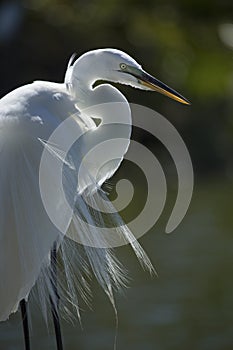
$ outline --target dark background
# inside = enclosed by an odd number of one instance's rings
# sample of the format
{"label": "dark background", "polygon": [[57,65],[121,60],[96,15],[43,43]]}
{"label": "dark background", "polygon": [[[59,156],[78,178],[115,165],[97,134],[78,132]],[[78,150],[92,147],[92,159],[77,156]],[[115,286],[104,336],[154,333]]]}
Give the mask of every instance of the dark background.
{"label": "dark background", "polygon": [[[170,192],[165,210],[156,227],[140,240],[158,270],[159,278],[151,279],[139,267],[128,247],[119,248],[118,253],[127,268],[132,279],[130,289],[126,290],[125,297],[117,296],[119,319],[118,349],[170,350],[185,349],[217,350],[232,349],[233,343],[232,257],[233,249],[232,229],[233,225],[231,196],[233,187],[232,177],[233,173],[232,153],[233,144],[233,4],[231,0],[213,1],[185,0],[155,1],[119,0],[81,1],[30,0],[22,2],[18,1],[0,1],[0,97],[15,88],[34,80],[62,81],[69,58],[74,51],[79,55],[91,49],[108,47],[119,48],[132,56],[150,73],[180,92],[192,102],[191,106],[184,106],[156,93],[149,93],[123,86],[119,87],[129,101],[150,107],[165,116],[176,127],[189,149],[194,168],[195,182],[193,200],[185,219],[172,235],[165,235],[164,231],[175,195],[176,173],[172,161],[158,142],[147,135],[135,130],[133,136],[152,149],[161,160],[169,185]],[[94,282],[93,313],[86,308],[83,314],[84,332],[79,326],[63,325],[66,349],[113,349],[114,329],[114,315],[106,298]],[[19,315],[14,315],[8,322],[0,325],[0,350],[23,349]],[[33,349],[50,348],[54,346],[52,336],[47,334],[40,316],[36,313],[33,332]],[[129,173],[127,161],[120,169],[113,182]],[[140,199],[144,192],[143,182],[137,174],[136,181]],[[139,205],[136,201],[135,211]]]}

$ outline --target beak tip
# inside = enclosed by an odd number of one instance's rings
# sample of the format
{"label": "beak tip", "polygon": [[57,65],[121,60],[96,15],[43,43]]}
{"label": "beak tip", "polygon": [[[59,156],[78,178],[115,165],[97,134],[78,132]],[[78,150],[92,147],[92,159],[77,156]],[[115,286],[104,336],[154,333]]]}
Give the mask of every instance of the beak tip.
{"label": "beak tip", "polygon": [[143,76],[141,77],[139,77],[139,81],[142,85],[150,88],[151,90],[159,92],[162,94],[167,96],[176,101],[186,105],[191,105],[191,101],[190,103],[186,98],[157,79],[153,77],[145,72],[143,72]]}
{"label": "beak tip", "polygon": [[184,100],[183,104],[190,106],[191,104],[191,102],[187,100]]}

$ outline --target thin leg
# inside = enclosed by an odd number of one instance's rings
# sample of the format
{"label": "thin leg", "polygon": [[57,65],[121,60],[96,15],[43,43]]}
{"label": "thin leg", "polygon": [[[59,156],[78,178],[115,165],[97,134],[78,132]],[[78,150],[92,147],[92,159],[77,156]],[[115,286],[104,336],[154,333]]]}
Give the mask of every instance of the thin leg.
{"label": "thin leg", "polygon": [[25,346],[25,350],[30,350],[30,343],[29,330],[28,321],[27,310],[27,306],[25,301],[23,298],[20,303],[21,313],[23,325],[24,337]]}
{"label": "thin leg", "polygon": [[52,277],[52,283],[54,294],[54,298],[50,297],[51,308],[54,326],[56,338],[57,348],[57,350],[63,350],[61,331],[59,315],[59,296],[57,288],[57,253],[56,244],[55,242],[53,248],[51,251],[51,266],[53,278]]}

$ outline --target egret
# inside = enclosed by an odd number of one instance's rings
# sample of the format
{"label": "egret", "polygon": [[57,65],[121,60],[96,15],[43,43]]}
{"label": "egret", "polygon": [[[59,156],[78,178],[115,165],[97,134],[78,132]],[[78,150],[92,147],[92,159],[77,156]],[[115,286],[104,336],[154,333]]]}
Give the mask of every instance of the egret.
{"label": "egret", "polygon": [[[89,289],[88,280],[91,271],[106,293],[114,306],[113,289],[120,289],[125,283],[124,270],[109,247],[103,247],[93,244],[86,244],[85,238],[94,237],[98,226],[94,226],[95,219],[83,197],[95,198],[97,192],[101,190],[101,185],[116,172],[128,148],[131,129],[130,110],[126,99],[120,91],[108,82],[124,84],[140,89],[159,92],[184,104],[190,104],[184,97],[144,71],[140,65],[126,53],[116,49],[98,49],[86,53],[75,60],[72,56],[67,69],[64,83],[37,81],[20,87],[9,93],[0,100],[0,243],[0,320],[3,321],[9,318],[10,314],[17,311],[20,305],[23,320],[25,343],[25,348],[29,350],[30,346],[27,316],[27,303],[30,292],[36,283],[37,293],[45,316],[47,304],[51,306],[58,350],[62,350],[62,341],[59,320],[59,305],[68,313],[66,303],[72,306],[80,318],[77,289],[85,301],[88,299]],[[81,138],[78,144],[71,149],[68,161],[61,157],[64,164],[64,191],[73,210],[72,215],[65,225],[66,234],[61,234],[60,230],[51,220],[47,214],[41,196],[39,182],[39,171],[42,154],[47,146],[56,159],[60,152],[47,142],[51,134],[71,115],[75,128],[88,136]],[[120,102],[128,107],[126,115],[127,122],[123,132],[125,141],[114,160],[107,162],[98,175],[98,179],[93,177],[94,165],[87,163],[82,177],[77,180],[77,169],[83,150],[98,143],[104,133],[113,133],[115,125],[108,129],[103,127],[104,122],[110,115],[87,114],[88,107],[109,102]],[[120,217],[109,213],[125,240],[130,243],[142,265],[149,270],[153,270],[152,264],[144,251],[137,241],[133,239],[126,225],[122,224]],[[56,175],[52,165],[47,164],[49,187],[53,187],[53,179]],[[57,274],[58,261],[62,264],[63,278],[59,281]],[[61,223],[63,218],[56,196],[50,200],[54,207],[59,207]],[[72,245],[71,239],[75,234],[80,244]],[[91,224],[88,231],[87,226],[81,224],[81,217]],[[96,117],[100,119],[99,125],[95,121]],[[117,130],[119,138],[121,131]],[[99,80],[101,84],[95,85]]]}

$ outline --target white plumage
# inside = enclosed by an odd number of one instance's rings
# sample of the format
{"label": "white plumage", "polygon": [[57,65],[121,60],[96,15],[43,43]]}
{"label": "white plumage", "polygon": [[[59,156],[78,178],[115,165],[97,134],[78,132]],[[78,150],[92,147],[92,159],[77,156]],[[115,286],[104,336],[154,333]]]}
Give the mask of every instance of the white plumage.
{"label": "white plumage", "polygon": [[[41,156],[46,142],[53,131],[67,118],[72,115],[81,132],[89,130],[82,147],[88,146],[92,143],[91,147],[103,137],[101,126],[97,127],[91,117],[86,114],[82,116],[82,110],[98,103],[113,102],[126,102],[124,96],[116,89],[110,85],[104,84],[92,90],[91,86],[98,78],[111,79],[115,72],[110,69],[118,68],[121,61],[136,64],[125,54],[116,50],[103,50],[90,53],[83,56],[68,68],[65,84],[60,84],[38,81],[21,87],[11,92],[0,100],[0,243],[0,320],[6,320],[11,313],[16,311],[20,300],[27,299],[31,289],[40,275],[39,287],[42,306],[45,308],[48,291],[52,296],[49,254],[55,240],[59,243],[67,280],[62,291],[63,296],[78,309],[76,290],[76,286],[84,297],[88,286],[86,279],[90,269],[113,302],[112,284],[119,288],[125,281],[124,275],[115,258],[110,250],[84,246],[76,246],[75,256],[72,261],[69,250],[71,246],[50,220],[42,203],[39,186],[39,169]],[[81,194],[85,188],[92,187],[91,195],[95,200],[95,193],[101,184],[115,172],[123,158],[128,146],[128,141],[118,159],[104,168],[98,182],[91,183],[91,165],[82,184],[78,186],[76,168],[79,164],[80,150],[74,146],[70,153],[75,169],[65,166],[66,178],[64,191],[69,197],[74,209],[67,235],[78,237],[79,242],[86,241],[89,235],[91,245],[95,245],[94,239],[98,239],[93,232],[87,232],[85,227],[80,224],[79,215],[83,216],[88,222],[96,220],[88,208]],[[130,234],[126,227],[122,226],[121,231],[128,241]],[[51,186],[53,181],[53,168],[51,164],[48,182]],[[59,156],[59,151],[54,147],[48,145],[54,153],[54,157]],[[105,77],[104,71],[108,65],[107,61],[112,63]],[[132,243],[136,250],[142,249],[138,244]],[[118,226],[120,218],[113,216]],[[104,120],[104,116],[95,115],[94,117]],[[130,126],[126,132],[130,138]],[[145,264],[152,268],[148,260]],[[57,198],[53,199],[55,206]],[[109,128],[108,132],[115,131]],[[143,255],[142,250],[138,255]]]}
{"label": "white plumage", "polygon": [[[108,237],[100,236],[98,227],[107,225],[101,213],[92,209],[87,205],[87,201],[100,210],[107,209],[110,213],[113,209],[104,192],[100,195],[102,183],[112,176],[119,166],[129,145],[131,130],[131,120],[130,109],[126,99],[116,88],[107,83],[92,87],[97,80],[111,81],[147,90],[156,90],[183,103],[189,103],[182,96],[145,72],[138,63],[126,54],[118,50],[104,49],[89,52],[83,55],[74,62],[70,61],[66,73],[65,82],[61,84],[39,81],[21,87],[11,92],[0,100],[0,281],[0,320],[6,320],[11,313],[17,311],[20,300],[27,299],[32,288],[37,281],[38,294],[45,316],[48,297],[55,298],[53,284],[53,273],[50,267],[50,252],[55,241],[59,248],[63,277],[60,278],[59,287],[62,298],[61,306],[67,312],[69,303],[80,316],[77,290],[87,302],[89,291],[88,280],[92,271],[114,305],[113,288],[121,288],[126,282],[124,271],[109,246]],[[114,228],[115,235],[130,243],[143,266],[153,272],[153,267],[139,244],[117,214],[109,214],[106,219]],[[44,150],[51,156],[41,172],[46,175],[43,179],[43,188],[48,194],[48,201],[64,230],[62,234],[47,214],[41,195],[39,184],[41,180],[39,173],[42,155]],[[57,192],[57,182],[56,162],[61,162],[63,167],[63,189],[67,200],[72,210],[72,214],[63,210],[64,204]],[[69,128],[64,127],[59,137],[59,144],[51,142],[50,136],[69,118]],[[64,149],[72,132],[81,138],[70,148],[67,156]],[[104,145],[106,141],[107,148],[98,154],[98,145]],[[111,111],[101,108],[112,102]],[[96,150],[83,162],[84,157],[92,149]],[[119,147],[111,140],[122,139]],[[94,123],[96,118],[102,120],[98,126]],[[72,244],[72,240],[80,242]]]}

